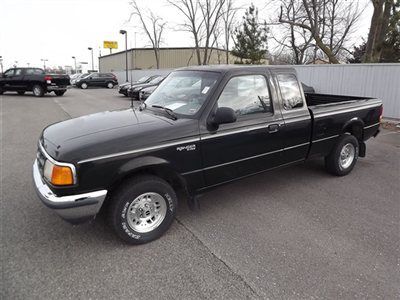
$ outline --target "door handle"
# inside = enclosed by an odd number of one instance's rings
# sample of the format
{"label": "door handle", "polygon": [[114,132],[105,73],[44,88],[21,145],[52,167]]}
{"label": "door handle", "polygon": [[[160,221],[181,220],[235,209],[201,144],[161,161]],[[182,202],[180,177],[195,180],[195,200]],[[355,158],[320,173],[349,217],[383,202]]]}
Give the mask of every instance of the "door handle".
{"label": "door handle", "polygon": [[267,129],[269,133],[274,133],[279,131],[279,126],[281,125],[277,124],[271,124],[269,125],[268,125]]}

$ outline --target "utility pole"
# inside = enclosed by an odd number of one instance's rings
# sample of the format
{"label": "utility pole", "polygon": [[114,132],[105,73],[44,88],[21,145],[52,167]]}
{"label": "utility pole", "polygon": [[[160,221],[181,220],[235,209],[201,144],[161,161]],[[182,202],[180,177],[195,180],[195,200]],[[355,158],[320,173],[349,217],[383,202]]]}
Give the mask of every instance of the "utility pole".
{"label": "utility pole", "polygon": [[88,47],[88,50],[92,51],[91,52],[92,66],[92,71],[94,71],[94,65],[93,52],[93,48],[92,47]]}
{"label": "utility pole", "polygon": [[75,56],[72,56],[72,59],[74,59],[75,73],[76,75],[77,71],[76,58]]}
{"label": "utility pole", "polygon": [[48,59],[41,59],[42,62],[43,60],[44,71],[46,71],[46,61],[48,61]]}
{"label": "utility pole", "polygon": [[125,30],[120,30],[120,34],[126,35],[125,36],[125,51],[126,67],[126,82],[130,81],[128,79],[128,58],[127,41],[127,31]]}

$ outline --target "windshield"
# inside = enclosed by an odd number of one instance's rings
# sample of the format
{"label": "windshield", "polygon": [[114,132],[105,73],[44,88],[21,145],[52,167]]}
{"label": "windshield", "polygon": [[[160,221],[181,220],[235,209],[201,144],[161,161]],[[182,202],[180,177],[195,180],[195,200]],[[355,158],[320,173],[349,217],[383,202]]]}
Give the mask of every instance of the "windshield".
{"label": "windshield", "polygon": [[217,80],[219,75],[218,73],[201,71],[177,71],[171,73],[158,87],[149,97],[145,102],[147,107],[158,106],[166,107],[176,113],[183,115],[194,115],[203,105],[207,97]]}
{"label": "windshield", "polygon": [[142,83],[147,81],[149,78],[149,76],[145,76],[140,78],[136,81],[139,83]]}
{"label": "windshield", "polygon": [[158,83],[165,78],[161,76],[159,77],[157,77],[153,79],[148,83],[153,84],[154,84]]}

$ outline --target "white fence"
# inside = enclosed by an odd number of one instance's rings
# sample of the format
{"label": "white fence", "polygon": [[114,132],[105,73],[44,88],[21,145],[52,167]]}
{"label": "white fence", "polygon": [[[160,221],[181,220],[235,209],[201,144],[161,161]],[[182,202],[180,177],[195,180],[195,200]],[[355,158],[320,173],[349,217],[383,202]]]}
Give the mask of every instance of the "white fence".
{"label": "white fence", "polygon": [[[358,64],[336,65],[308,65],[294,66],[297,71],[300,80],[306,84],[314,87],[317,93],[329,93],[343,95],[348,95],[374,97],[381,99],[384,105],[384,117],[398,119],[400,119],[400,64]],[[170,69],[150,69],[146,70],[136,70],[128,72],[128,80],[136,80],[143,76],[150,75],[166,75],[173,70]],[[117,77],[119,82],[122,83],[126,81],[126,73],[123,71],[113,72]]]}
{"label": "white fence", "polygon": [[400,64],[358,64],[336,65],[313,65],[295,66],[299,79],[306,84],[314,87],[316,92],[349,95],[375,97],[383,100],[384,109],[383,116],[389,118],[400,119]]}

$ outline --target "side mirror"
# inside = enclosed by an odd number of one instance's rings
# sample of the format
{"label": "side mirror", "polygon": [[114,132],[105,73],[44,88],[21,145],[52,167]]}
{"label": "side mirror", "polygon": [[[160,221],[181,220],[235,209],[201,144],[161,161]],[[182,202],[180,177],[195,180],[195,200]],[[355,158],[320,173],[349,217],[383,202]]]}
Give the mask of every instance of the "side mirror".
{"label": "side mirror", "polygon": [[213,128],[217,129],[220,124],[234,123],[237,119],[236,115],[233,109],[228,107],[219,107],[212,118],[209,122],[209,123]]}

